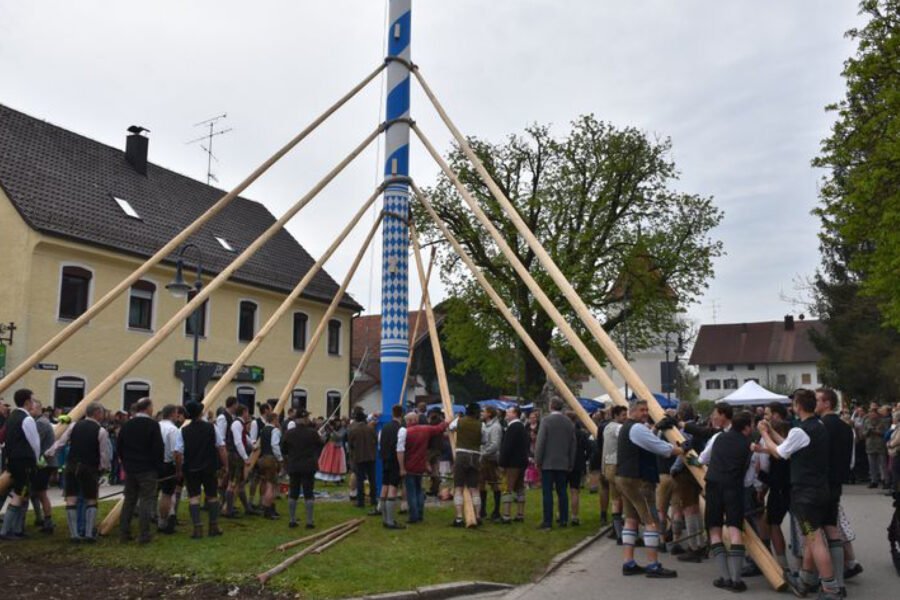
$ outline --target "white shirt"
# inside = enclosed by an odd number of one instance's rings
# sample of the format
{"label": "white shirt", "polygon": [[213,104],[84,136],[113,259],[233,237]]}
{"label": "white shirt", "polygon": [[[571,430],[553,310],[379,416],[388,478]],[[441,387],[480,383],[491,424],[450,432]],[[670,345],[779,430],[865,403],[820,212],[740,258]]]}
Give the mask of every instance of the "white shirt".
{"label": "white shirt", "polygon": [[806,447],[810,444],[810,438],[802,428],[798,427],[793,427],[788,433],[783,442],[776,447],[777,454],[783,459],[789,459],[792,455]]}
{"label": "white shirt", "polygon": [[160,430],[164,445],[164,463],[172,463],[174,459],[173,453],[175,449],[176,440],[176,436],[179,431],[178,427],[170,420],[164,419],[159,422]]}
{"label": "white shirt", "polygon": [[239,419],[235,419],[231,425],[231,433],[234,441],[234,445],[237,453],[244,461],[248,460],[248,456],[243,441],[243,424]]}
{"label": "white shirt", "polygon": [[256,419],[252,419],[250,423],[249,428],[248,437],[251,444],[255,444],[257,442],[259,434],[259,428],[258,423]]}
{"label": "white shirt", "polygon": [[398,433],[396,452],[405,452],[405,446],[407,435],[407,430],[405,427],[401,427]]}
{"label": "white shirt", "polygon": [[[173,452],[184,456],[184,441],[181,429],[177,429],[174,439]],[[220,434],[218,428],[214,428],[215,432],[215,444],[217,448],[225,445],[224,439],[220,437]]]}
{"label": "white shirt", "polygon": [[227,424],[227,416],[223,413],[217,416],[216,420],[214,425],[217,433],[217,438],[224,440],[226,436]]}
{"label": "white shirt", "polygon": [[274,455],[279,462],[283,461],[283,459],[280,447],[281,439],[281,432],[279,428],[275,427],[272,432],[271,440],[272,451]]}
{"label": "white shirt", "polygon": [[286,430],[289,431],[293,429],[297,426],[295,421],[294,420],[291,420],[287,422]]}

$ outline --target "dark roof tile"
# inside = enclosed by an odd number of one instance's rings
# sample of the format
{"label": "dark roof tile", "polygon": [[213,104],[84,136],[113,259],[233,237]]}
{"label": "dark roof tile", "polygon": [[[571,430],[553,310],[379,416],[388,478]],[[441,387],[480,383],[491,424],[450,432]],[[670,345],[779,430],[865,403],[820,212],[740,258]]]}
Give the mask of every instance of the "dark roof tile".
{"label": "dark roof tile", "polygon": [[820,355],[810,339],[810,331],[815,330],[821,331],[825,326],[818,320],[794,320],[792,329],[787,329],[784,321],[776,321],[706,325],[701,326],[689,363],[697,365],[726,364],[761,364],[818,362]]}

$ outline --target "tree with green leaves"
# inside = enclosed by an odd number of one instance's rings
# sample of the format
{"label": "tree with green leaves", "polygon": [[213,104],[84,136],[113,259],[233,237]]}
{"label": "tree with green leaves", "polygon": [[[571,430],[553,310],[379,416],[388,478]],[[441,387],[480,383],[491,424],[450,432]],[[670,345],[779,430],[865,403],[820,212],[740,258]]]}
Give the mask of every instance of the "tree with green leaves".
{"label": "tree with green leaves", "polygon": [[864,27],[847,31],[847,36],[858,43],[856,54],[845,62],[843,73],[847,87],[844,99],[826,108],[838,116],[813,165],[827,170],[820,191],[820,205],[815,211],[822,223],[820,242],[822,264],[814,280],[814,309],[826,326],[825,332],[813,335],[813,341],[823,355],[820,368],[824,382],[864,401],[887,401],[900,395],[900,209],[900,0],[863,0],[859,9],[869,19]]}
{"label": "tree with green leaves", "polygon": [[[623,329],[627,329],[630,349],[637,350],[651,343],[657,332],[671,329],[678,312],[698,297],[711,277],[713,259],[722,254],[722,244],[710,236],[723,215],[710,198],[674,190],[678,174],[671,157],[670,139],[656,139],[632,127],[618,128],[589,115],[578,118],[564,137],[554,137],[547,126],[534,126],[497,144],[472,138],[470,142],[483,164],[604,327],[621,341]],[[538,364],[520,344],[509,327],[449,247],[441,244],[439,255],[442,279],[448,285],[453,300],[445,303],[445,335],[449,352],[458,360],[457,368],[478,370],[488,381],[511,391],[516,380],[531,398],[540,391],[545,377]],[[544,354],[553,347],[572,377],[584,373],[584,368],[474,216],[463,203],[450,181],[442,177],[428,192],[439,215],[516,314]],[[511,246],[516,255],[597,356],[603,358],[570,306],[461,152],[453,148],[447,160]],[[432,241],[441,237],[425,212],[416,206],[414,215],[420,231]]]}

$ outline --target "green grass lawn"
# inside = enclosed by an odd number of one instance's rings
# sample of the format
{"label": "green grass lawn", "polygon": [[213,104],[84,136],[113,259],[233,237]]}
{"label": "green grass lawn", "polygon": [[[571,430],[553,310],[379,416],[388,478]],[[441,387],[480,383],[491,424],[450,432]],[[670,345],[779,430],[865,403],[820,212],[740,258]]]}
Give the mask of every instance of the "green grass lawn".
{"label": "green grass lawn", "polygon": [[[478,529],[452,528],[453,506],[426,506],[425,522],[401,531],[384,530],[379,517],[369,517],[358,532],[321,554],[307,556],[270,580],[269,587],[299,594],[302,598],[335,598],[410,589],[425,585],[465,580],[481,580],[514,584],[525,583],[545,568],[552,557],[599,530],[597,496],[583,493],[582,526],[549,531],[537,531],[541,508],[539,491],[529,491],[526,522],[509,526],[487,523]],[[151,545],[119,544],[117,535],[105,538],[95,545],[70,545],[65,538],[65,516],[60,508],[54,512],[58,532],[48,539],[34,532],[27,540],[5,549],[24,556],[61,556],[105,566],[123,566],[154,569],[168,575],[182,575],[245,586],[255,584],[254,575],[273,566],[290,555],[274,551],[275,545],[310,534],[305,528],[288,529],[286,499],[277,504],[282,518],[274,522],[255,517],[221,521],[225,536],[191,540],[186,503],[181,504],[179,533],[171,536],[157,535]],[[317,532],[362,514],[347,501],[319,501],[316,507]],[[112,503],[102,505],[101,514],[111,509]],[[302,515],[302,502],[297,515]]]}

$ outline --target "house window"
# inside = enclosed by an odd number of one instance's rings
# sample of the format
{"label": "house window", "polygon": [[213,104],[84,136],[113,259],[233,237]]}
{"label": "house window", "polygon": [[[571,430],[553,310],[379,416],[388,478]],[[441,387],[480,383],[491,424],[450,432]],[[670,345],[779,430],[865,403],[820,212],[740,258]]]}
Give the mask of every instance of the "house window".
{"label": "house window", "polygon": [[86,311],[89,303],[90,289],[93,272],[83,268],[74,266],[65,266],[62,271],[60,291],[58,318],[68,320],[75,319]]}
{"label": "house window", "polygon": [[[189,336],[193,336],[194,332],[194,323],[196,319],[198,326],[199,337],[207,337],[206,327],[208,304],[208,297],[202,304],[189,318],[185,320],[185,335]],[[197,290],[191,290],[188,294],[188,301],[192,300],[197,294]]]}
{"label": "house window", "polygon": [[54,386],[54,394],[53,399],[55,408],[68,409],[73,407],[84,398],[85,392],[85,380],[79,377],[71,376],[64,376],[56,379]]}
{"label": "house window", "polygon": [[804,385],[810,385],[812,382],[811,374],[809,373],[802,373],[801,376],[801,384]]}
{"label": "house window", "polygon": [[149,331],[152,330],[152,320],[154,295],[157,287],[151,282],[140,280],[133,284],[130,291],[129,303],[128,324],[129,328]]}
{"label": "house window", "polygon": [[215,238],[223,249],[229,252],[235,252],[235,250],[228,240],[223,237],[215,236]]}
{"label": "house window", "polygon": [[777,374],[776,377],[776,384],[779,385],[787,385],[787,376],[784,374]]}
{"label": "house window", "polygon": [[759,379],[757,378],[746,378],[745,380],[744,378],[744,383],[746,383],[750,381],[752,381],[758,384],[759,383]]}
{"label": "house window", "polygon": [[755,364],[748,364],[747,366],[747,370],[755,370]]}
{"label": "house window", "polygon": [[250,415],[253,415],[255,411],[255,402],[256,392],[254,388],[249,386],[239,386],[236,390],[236,397],[239,403],[247,407]]}
{"label": "house window", "polygon": [[333,355],[339,355],[340,353],[341,321],[333,319],[329,321],[328,328],[328,354]]}
{"label": "house window", "polygon": [[336,391],[329,391],[326,395],[326,418],[340,417],[341,393]]}
{"label": "house window", "polygon": [[710,365],[709,367],[709,371],[711,372],[715,372],[717,369],[717,365]]}
{"label": "house window", "polygon": [[724,389],[729,390],[733,390],[738,389],[738,380],[735,378],[731,378],[723,380],[723,385]]}
{"label": "house window", "polygon": [[114,196],[112,197],[122,211],[129,217],[139,220],[141,219],[140,215],[137,212],[131,205],[128,201]]}
{"label": "house window", "polygon": [[256,326],[257,304],[251,301],[241,301],[239,307],[239,326],[238,337],[239,341],[248,342],[254,338]]}
{"label": "house window", "polygon": [[726,370],[728,371],[732,371],[734,370],[734,366],[733,364],[730,364],[726,365]]}
{"label": "house window", "polygon": [[150,384],[143,382],[128,382],[124,384],[123,391],[123,410],[128,412],[133,404],[145,397],[150,397]]}
{"label": "house window", "polygon": [[305,350],[307,342],[308,314],[297,312],[293,316],[293,327],[292,344],[294,350]]}
{"label": "house window", "polygon": [[291,407],[296,410],[307,410],[307,402],[308,396],[306,390],[300,389],[293,389],[291,397]]}
{"label": "house window", "polygon": [[706,390],[717,390],[721,389],[721,381],[717,379],[708,379],[706,382]]}

